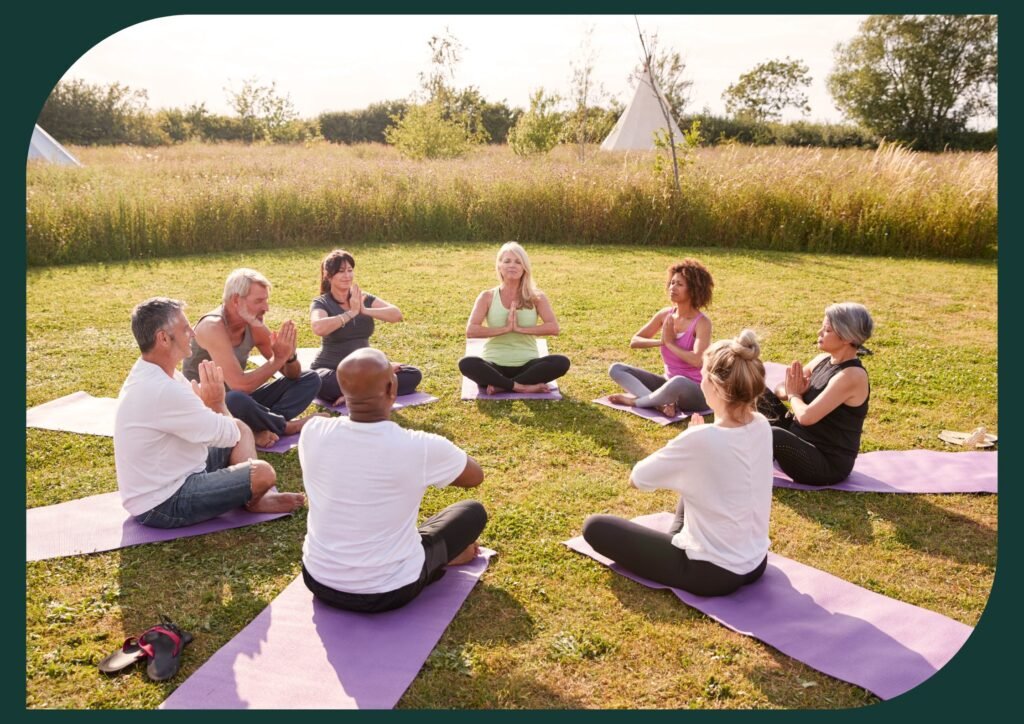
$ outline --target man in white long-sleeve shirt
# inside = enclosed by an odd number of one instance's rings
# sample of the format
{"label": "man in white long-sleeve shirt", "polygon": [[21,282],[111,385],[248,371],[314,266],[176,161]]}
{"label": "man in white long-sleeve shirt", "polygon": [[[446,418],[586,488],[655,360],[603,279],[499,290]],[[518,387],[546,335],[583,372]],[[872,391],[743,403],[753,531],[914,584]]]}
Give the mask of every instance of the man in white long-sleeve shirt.
{"label": "man in white long-sleeve shirt", "polygon": [[246,424],[232,417],[225,404],[225,388],[222,370],[210,360],[200,365],[198,382],[188,382],[177,367],[188,354],[193,331],[183,311],[185,304],[179,301],[157,296],[136,306],[131,316],[132,330],[142,353],[122,386],[115,422],[114,445],[118,486],[124,508],[141,524],[165,529],[195,524],[241,506],[255,513],[290,512],[305,503],[304,495],[275,491],[276,472],[267,462],[258,460],[252,431]]}

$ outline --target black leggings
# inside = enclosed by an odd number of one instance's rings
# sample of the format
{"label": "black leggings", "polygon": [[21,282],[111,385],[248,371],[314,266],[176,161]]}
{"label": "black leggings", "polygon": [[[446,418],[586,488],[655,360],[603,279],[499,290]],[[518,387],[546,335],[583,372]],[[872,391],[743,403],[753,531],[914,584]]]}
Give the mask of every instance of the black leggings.
{"label": "black leggings", "polygon": [[[342,395],[337,377],[336,370],[328,368],[321,368],[314,370],[320,377],[320,387],[318,396],[323,400],[332,404]],[[398,396],[412,394],[422,380],[422,373],[418,368],[408,365],[402,365],[396,374],[398,382]]]}
{"label": "black leggings", "polygon": [[772,391],[766,390],[758,400],[758,410],[768,418],[772,426],[773,440],[773,455],[780,468],[797,483],[812,486],[824,486],[833,485],[847,479],[852,468],[852,460],[826,455],[813,444],[799,437],[789,429],[793,421],[793,417],[786,407]]}
{"label": "black leggings", "polygon": [[479,537],[487,522],[487,514],[482,504],[474,500],[463,500],[449,506],[427,520],[418,528],[425,555],[424,563],[419,578],[411,583],[391,591],[379,593],[349,593],[338,591],[316,581],[303,565],[302,572],[305,585],[318,599],[335,608],[365,613],[374,613],[392,610],[405,605],[414,599],[424,587],[440,579],[444,574],[447,563],[461,553]]}
{"label": "black leggings", "polygon": [[594,550],[645,578],[702,596],[720,596],[732,593],[742,585],[756,581],[765,572],[767,557],[751,571],[740,575],[707,561],[689,559],[684,550],[672,545],[672,536],[682,528],[682,507],[680,503],[672,529],[668,533],[656,531],[625,519],[608,515],[592,515],[587,518],[583,527],[583,537]]}
{"label": "black leggings", "polygon": [[463,357],[458,364],[461,373],[481,387],[492,386],[508,391],[513,391],[515,382],[526,384],[548,383],[566,374],[570,366],[570,360],[562,355],[548,355],[531,360],[522,366],[511,367],[494,364],[476,356]]}

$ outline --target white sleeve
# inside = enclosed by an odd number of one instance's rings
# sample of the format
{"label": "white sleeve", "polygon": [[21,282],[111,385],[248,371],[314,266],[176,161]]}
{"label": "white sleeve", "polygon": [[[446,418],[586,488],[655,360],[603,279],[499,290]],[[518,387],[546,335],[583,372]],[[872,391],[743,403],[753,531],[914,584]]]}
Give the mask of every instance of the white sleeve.
{"label": "white sleeve", "polygon": [[177,436],[189,442],[203,444],[209,447],[232,447],[237,444],[240,438],[240,432],[233,418],[210,410],[186,384],[174,380],[174,384],[163,385],[154,405],[153,427],[163,432]]}
{"label": "white sleeve", "polygon": [[694,456],[700,454],[693,433],[696,429],[686,430],[663,447],[637,463],[631,473],[631,479],[637,487],[642,490],[668,489],[681,491],[686,482]]}
{"label": "white sleeve", "polygon": [[444,437],[426,432],[424,436],[425,453],[424,458],[424,486],[445,487],[455,480],[465,469],[468,457],[464,451]]}

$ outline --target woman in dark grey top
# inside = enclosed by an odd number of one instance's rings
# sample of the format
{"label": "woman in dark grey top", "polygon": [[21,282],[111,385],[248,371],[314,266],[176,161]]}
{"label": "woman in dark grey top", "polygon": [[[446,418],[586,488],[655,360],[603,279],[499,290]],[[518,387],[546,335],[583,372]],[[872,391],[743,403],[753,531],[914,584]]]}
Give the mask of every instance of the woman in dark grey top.
{"label": "woman in dark grey top", "polygon": [[[322,338],[322,346],[311,366],[321,378],[319,398],[338,405],[344,401],[336,376],[337,365],[354,350],[370,346],[369,339],[375,328],[375,320],[386,322],[400,322],[404,318],[398,308],[372,295],[363,293],[354,280],[354,257],[346,251],[338,249],[329,253],[321,263],[321,295],[311,302],[310,319],[313,333]],[[413,393],[423,377],[417,368],[408,365],[394,364],[398,382],[398,396]]]}
{"label": "woman in dark grey top", "polygon": [[[873,332],[873,321],[867,309],[861,304],[846,302],[829,306],[818,334],[818,348],[823,351],[806,365],[795,360],[787,371],[785,382],[774,391],[766,390],[759,402],[758,408],[771,422],[773,429],[773,454],[780,467],[797,483],[820,486],[836,484],[847,478],[851,472],[858,452],[863,425],[868,409],[870,390],[868,375],[857,356],[857,351]],[[785,398],[791,402],[791,412],[782,402]]]}

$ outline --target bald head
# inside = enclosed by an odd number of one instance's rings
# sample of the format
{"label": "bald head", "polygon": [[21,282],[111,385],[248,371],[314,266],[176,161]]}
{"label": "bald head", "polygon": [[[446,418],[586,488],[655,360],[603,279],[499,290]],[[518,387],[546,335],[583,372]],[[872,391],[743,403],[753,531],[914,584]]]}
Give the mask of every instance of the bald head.
{"label": "bald head", "polygon": [[365,421],[370,418],[388,419],[393,401],[397,393],[397,381],[390,362],[381,351],[371,348],[362,348],[352,353],[341,362],[337,369],[337,378],[351,416],[355,421]]}

